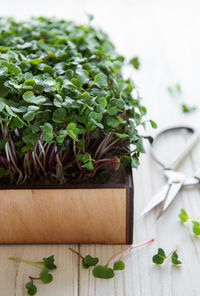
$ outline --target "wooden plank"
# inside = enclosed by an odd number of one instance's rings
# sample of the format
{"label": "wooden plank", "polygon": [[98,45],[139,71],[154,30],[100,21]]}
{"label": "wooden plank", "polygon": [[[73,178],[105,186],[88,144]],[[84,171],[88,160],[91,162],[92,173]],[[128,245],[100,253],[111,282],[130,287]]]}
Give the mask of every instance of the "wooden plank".
{"label": "wooden plank", "polygon": [[0,190],[0,243],[76,243],[81,242],[113,243],[126,243],[126,188],[120,189],[90,189],[42,190]]}
{"label": "wooden plank", "polygon": [[7,258],[11,256],[32,260],[39,261],[44,257],[54,254],[55,256],[55,262],[58,268],[52,272],[54,278],[53,282],[47,285],[43,284],[38,281],[36,283],[38,289],[37,296],[64,296],[68,295],[73,296],[78,296],[78,257],[72,256],[68,248],[69,246],[78,251],[78,245],[71,245],[67,246],[61,245],[17,245],[13,246],[9,245],[5,245],[0,247],[1,270],[0,283],[0,295],[5,296],[23,296],[27,295],[25,285],[28,280],[28,276],[38,276],[41,270],[41,267],[20,263],[16,263],[13,261],[9,261]]}

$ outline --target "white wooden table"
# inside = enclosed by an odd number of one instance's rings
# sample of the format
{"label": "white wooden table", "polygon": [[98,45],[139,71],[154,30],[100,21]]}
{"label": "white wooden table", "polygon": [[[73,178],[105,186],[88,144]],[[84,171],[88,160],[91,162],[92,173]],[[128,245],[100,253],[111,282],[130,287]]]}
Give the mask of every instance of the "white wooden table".
{"label": "white wooden table", "polygon": [[[54,273],[55,280],[49,285],[39,285],[37,296],[105,296],[109,295],[122,296],[186,296],[200,296],[199,280],[200,266],[200,238],[194,237],[189,227],[183,225],[179,222],[178,213],[183,206],[192,216],[200,216],[200,186],[182,190],[168,211],[156,222],[156,209],[144,217],[140,217],[140,213],[156,191],[164,184],[165,180],[161,172],[149,156],[147,146],[147,154],[142,156],[140,168],[134,172],[135,196],[134,242],[139,243],[154,237],[156,241],[149,246],[133,251],[127,259],[125,271],[116,273],[115,279],[105,280],[95,279],[89,270],[83,270],[77,257],[68,250],[69,245],[36,245],[0,246],[0,296],[19,296],[26,295],[25,284],[29,275],[38,274],[38,268],[8,261],[7,257],[14,256],[38,260],[43,257],[54,254],[58,268]],[[199,39],[200,23],[199,13],[200,7],[198,1],[158,0],[146,1],[86,0],[63,1],[59,0],[52,2],[47,0],[23,1],[8,0],[1,3],[0,15],[11,15],[21,18],[26,18],[32,15],[55,15],[59,17],[71,18],[80,22],[85,20],[85,12],[96,15],[95,22],[107,31],[116,45],[119,52],[129,58],[138,54],[142,62],[141,71],[131,73],[132,77],[139,86],[146,105],[149,111],[148,116],[156,120],[159,129],[168,126],[176,124],[188,124],[200,127],[200,43]],[[162,266],[155,266],[152,262],[152,257],[159,246],[169,252],[176,246],[180,247],[178,253],[184,264],[180,267],[174,267],[168,262]],[[79,245],[71,246],[83,254],[89,254],[99,256],[102,263],[123,246]],[[200,164],[200,144],[180,168],[185,172],[192,173]],[[179,81],[183,89],[183,94],[181,98],[173,98],[166,92],[166,87]],[[186,115],[182,114],[179,106],[182,101],[199,106],[199,111]],[[172,150],[170,140],[166,146],[166,151],[169,157]],[[182,141],[177,138],[176,144],[181,145]],[[125,74],[129,76],[129,68]]]}

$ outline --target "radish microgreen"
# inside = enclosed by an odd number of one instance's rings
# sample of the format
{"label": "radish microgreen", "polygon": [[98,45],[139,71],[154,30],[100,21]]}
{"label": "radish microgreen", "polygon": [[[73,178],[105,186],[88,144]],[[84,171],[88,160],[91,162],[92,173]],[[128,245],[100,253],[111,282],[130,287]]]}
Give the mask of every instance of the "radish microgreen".
{"label": "radish microgreen", "polygon": [[194,234],[198,236],[199,234],[200,236],[200,222],[196,221],[199,220],[200,220],[200,218],[196,217],[189,217],[189,216],[185,210],[183,209],[181,209],[181,211],[179,215],[178,215],[180,219],[183,223],[187,222],[191,222],[192,224],[192,230]]}
{"label": "radish microgreen", "polygon": [[[136,245],[132,245],[126,248],[121,250],[116,253],[110,258],[109,259],[105,265],[95,265],[99,262],[99,258],[95,257],[94,259],[92,256],[88,255],[84,257],[78,252],[69,247],[69,249],[74,253],[80,257],[82,261],[82,265],[84,268],[88,268],[92,266],[95,266],[92,271],[93,276],[98,278],[105,279],[109,279],[114,277],[115,275],[115,271],[124,270],[125,268],[125,264],[122,258],[126,255],[132,250],[138,247],[146,245],[153,242],[155,240],[153,239],[150,240],[144,243]],[[113,262],[113,266],[111,268],[110,265],[111,261],[113,261],[117,256],[118,258],[117,260]]]}
{"label": "radish microgreen", "polygon": [[[108,36],[102,30],[96,29],[89,23],[85,25],[78,25],[71,21],[59,20],[52,18],[39,17],[19,22],[11,18],[0,18],[1,39],[0,46],[0,178],[3,183],[26,184],[33,184],[37,185],[43,182],[47,184],[89,182],[91,178],[96,178],[95,182],[99,183],[100,175],[109,170],[118,170],[121,165],[126,166],[132,165],[135,169],[139,164],[140,154],[145,152],[142,141],[146,138],[150,140],[149,136],[144,136],[141,127],[145,127],[147,121],[143,119],[146,114],[146,109],[141,103],[141,99],[135,85],[131,79],[124,78],[122,69],[126,65],[125,58],[117,53]],[[139,61],[137,56],[130,61],[135,69],[139,69]],[[156,129],[156,124],[150,120],[152,127]],[[129,149],[132,144],[134,149]]]}
{"label": "radish microgreen", "polygon": [[37,286],[33,283],[37,280],[41,280],[44,284],[48,284],[53,281],[53,276],[49,271],[49,270],[53,270],[57,268],[57,267],[54,262],[54,255],[52,255],[46,258],[45,259],[44,257],[42,261],[34,261],[26,260],[15,257],[9,257],[8,259],[13,261],[34,265],[44,266],[39,275],[39,277],[35,277],[29,276],[30,281],[27,282],[25,286],[27,290],[28,295],[35,295],[37,292]]}
{"label": "radish microgreen", "polygon": [[155,254],[152,258],[153,263],[158,264],[156,265],[160,265],[163,264],[166,259],[170,257],[171,257],[171,261],[174,265],[178,265],[182,264],[182,262],[178,260],[178,258],[177,249],[176,249],[169,253],[170,254],[166,256],[165,252],[162,248],[158,248],[158,250],[157,254]]}

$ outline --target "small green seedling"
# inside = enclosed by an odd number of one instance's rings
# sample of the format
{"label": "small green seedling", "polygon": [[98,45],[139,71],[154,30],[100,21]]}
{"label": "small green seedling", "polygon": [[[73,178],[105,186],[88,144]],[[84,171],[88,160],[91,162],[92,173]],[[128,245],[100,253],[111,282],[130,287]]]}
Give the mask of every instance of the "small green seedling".
{"label": "small green seedling", "polygon": [[189,217],[189,216],[186,211],[182,208],[180,214],[178,215],[180,219],[183,223],[190,221],[193,225],[192,230],[195,235],[200,235],[200,222],[196,221],[200,219],[200,218],[196,217]]}
{"label": "small green seedling", "polygon": [[14,261],[29,264],[36,265],[40,265],[44,267],[40,273],[39,277],[35,277],[29,276],[30,281],[26,283],[25,287],[26,287],[28,295],[35,295],[37,292],[37,287],[34,283],[35,280],[40,280],[45,284],[47,284],[53,281],[53,277],[52,274],[49,273],[49,270],[52,270],[57,268],[57,267],[54,262],[54,255],[52,255],[46,258],[43,258],[43,261],[33,261],[21,259],[20,258],[10,257],[7,259]]}
{"label": "small green seedling", "polygon": [[[119,251],[115,254],[107,261],[106,265],[97,265],[93,270],[93,274],[95,277],[102,278],[106,279],[113,278],[115,274],[114,271],[124,270],[125,268],[125,264],[123,260],[122,261],[123,256],[130,252],[132,250],[136,248],[141,246],[146,245],[154,241],[154,239],[152,239],[144,243],[140,244],[134,246],[132,245],[127,248],[123,249]],[[113,268],[109,267],[110,262],[117,256],[120,256],[118,260],[113,262]]]}
{"label": "small green seedling", "polygon": [[[105,265],[95,265],[99,262],[99,258],[88,255],[84,257],[78,252],[69,247],[69,249],[74,253],[80,257],[82,261],[82,265],[84,268],[88,268],[91,266],[95,266],[92,272],[93,276],[98,278],[105,279],[109,279],[114,277],[115,273],[114,271],[124,270],[125,268],[125,264],[123,260],[122,259],[123,256],[133,249],[134,249],[141,246],[146,245],[154,241],[154,239],[152,239],[144,243],[137,245],[134,246],[132,245],[127,248],[123,249],[119,251],[110,258]],[[113,266],[113,268],[109,267],[111,261],[118,256],[120,256],[117,261],[114,261]]]}
{"label": "small green seedling", "polygon": [[194,234],[196,235],[200,235],[200,223],[196,221],[192,221],[193,225],[193,228],[192,229]]}
{"label": "small green seedling", "polygon": [[[178,97],[178,96],[180,97],[182,93],[182,89],[180,84],[179,83],[175,83],[177,84],[167,87],[167,89],[168,93],[173,97]],[[182,103],[181,105],[181,109],[183,113],[189,113],[193,112],[197,110],[197,107],[195,106],[190,106],[185,103]]]}
{"label": "small green seedling", "polygon": [[182,112],[186,113],[190,113],[196,111],[197,109],[197,107],[195,106],[188,106],[188,105],[184,103],[181,105],[182,111]]}
{"label": "small green seedling", "polygon": [[169,253],[170,254],[166,256],[165,252],[162,248],[158,248],[158,250],[157,254],[155,254],[152,258],[153,263],[158,264],[156,265],[160,265],[163,264],[165,260],[171,256],[171,262],[175,265],[183,264],[182,263],[182,262],[178,260],[177,249],[176,249]]}
{"label": "small green seedling", "polygon": [[178,260],[178,256],[176,252],[177,251],[173,252],[172,256],[171,257],[171,261],[174,265],[178,265],[183,263],[182,262]]}
{"label": "small green seedling", "polygon": [[182,207],[181,212],[179,215],[179,217],[182,222],[186,222],[190,219],[188,215],[184,209]]}
{"label": "small green seedling", "polygon": [[176,96],[181,94],[182,92],[181,85],[179,83],[175,83],[177,84],[169,86],[167,88],[168,93],[172,96]]}
{"label": "small green seedling", "polygon": [[90,256],[92,255],[87,255],[84,257],[78,252],[71,248],[68,249],[80,257],[82,261],[82,264],[83,268],[87,269],[92,266],[94,266],[99,262],[99,258],[95,257]]}

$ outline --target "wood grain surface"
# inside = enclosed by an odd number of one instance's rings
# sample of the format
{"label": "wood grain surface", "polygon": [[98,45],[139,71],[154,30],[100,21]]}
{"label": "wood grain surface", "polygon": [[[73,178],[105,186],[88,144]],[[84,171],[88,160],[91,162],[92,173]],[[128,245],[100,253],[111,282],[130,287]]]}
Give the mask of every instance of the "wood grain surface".
{"label": "wood grain surface", "polygon": [[[179,223],[178,214],[183,206],[191,216],[200,216],[200,186],[184,188],[164,215],[156,222],[157,208],[144,217],[139,216],[141,212],[152,197],[166,181],[161,171],[149,156],[149,145],[146,149],[147,153],[141,157],[141,165],[138,170],[134,171],[135,195],[135,211],[134,242],[139,243],[154,237],[156,242],[148,246],[133,251],[127,258],[125,271],[116,273],[116,278],[109,280],[94,279],[90,270],[84,270],[76,256],[68,250],[69,245],[44,245],[36,246],[28,245],[10,246],[0,245],[0,262],[1,266],[0,281],[0,296],[26,296],[24,285],[29,274],[37,273],[34,267],[7,261],[7,257],[14,256],[38,260],[43,256],[54,254],[59,268],[54,273],[55,279],[50,285],[39,285],[38,296],[166,296],[200,296],[199,284],[200,264],[200,239],[192,234],[190,225],[186,226]],[[132,72],[129,67],[124,71],[127,76],[131,75],[134,80],[140,87],[140,91],[148,110],[148,117],[156,120],[158,124],[158,129],[179,124],[188,124],[199,128],[200,124],[200,42],[199,38],[200,24],[199,12],[200,8],[199,1],[175,0],[142,0],[138,1],[128,0],[121,1],[115,0],[106,1],[90,0],[73,0],[41,1],[37,0],[28,3],[24,0],[20,1],[7,0],[1,3],[1,15],[13,15],[19,18],[26,18],[32,15],[55,15],[67,18],[73,18],[80,22],[86,20],[85,13],[95,14],[95,24],[104,28],[110,35],[120,53],[124,54],[128,58],[139,55],[141,62],[141,70]],[[162,266],[155,266],[151,259],[159,247],[163,247],[167,253],[177,246],[179,247],[178,253],[183,265],[179,267],[174,267],[168,262]],[[111,255],[124,246],[83,245],[72,245],[84,255],[89,254],[100,256],[100,262],[104,263]],[[179,169],[190,175],[200,166],[200,145],[198,145]],[[177,137],[176,141],[168,140],[161,149],[162,155],[166,157],[172,157],[174,144],[182,146],[187,139],[182,139]],[[174,84],[179,81],[183,89],[181,96],[171,97],[166,90],[167,86]],[[180,109],[181,102],[199,106],[198,111],[190,114],[183,114]]]}
{"label": "wood grain surface", "polygon": [[85,243],[89,243],[126,244],[126,188],[117,189],[113,188],[111,189],[55,189],[29,190],[25,189],[13,190],[0,190],[0,243]]}

